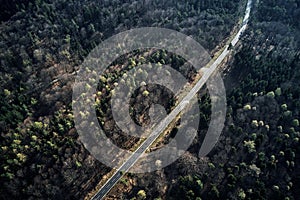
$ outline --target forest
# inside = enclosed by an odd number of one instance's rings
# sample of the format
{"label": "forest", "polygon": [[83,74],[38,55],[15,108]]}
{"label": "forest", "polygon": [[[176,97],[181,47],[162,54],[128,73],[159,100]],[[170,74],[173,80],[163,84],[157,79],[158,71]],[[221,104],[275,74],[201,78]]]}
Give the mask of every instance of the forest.
{"label": "forest", "polygon": [[[96,186],[111,170],[92,156],[85,148],[79,139],[74,124],[74,118],[72,110],[72,88],[78,68],[90,51],[104,40],[117,33],[134,28],[151,26],[169,28],[190,36],[197,41],[213,55],[221,48],[241,20],[246,4],[246,0],[193,0],[189,1],[145,0],[140,1],[128,0],[123,1],[61,0],[33,0],[7,1],[0,5],[2,11],[0,15],[0,137],[0,199],[87,199]],[[198,158],[197,153],[210,120],[211,101],[205,87],[198,95],[200,123],[197,137],[188,151],[174,163],[159,171],[143,174],[126,174],[107,196],[107,199],[267,199],[289,200],[299,199],[300,171],[299,143],[300,75],[300,0],[258,0],[254,2],[248,28],[242,36],[240,44],[232,50],[232,54],[224,65],[223,77],[227,94],[227,113],[225,127],[219,141],[211,153],[203,158]],[[111,139],[122,148],[132,149],[139,140],[123,135],[114,122],[109,105],[115,79],[138,64],[153,62],[168,64],[183,74],[192,82],[196,72],[189,68],[182,68],[183,59],[166,51],[159,50],[149,53],[141,51],[128,54],[129,62],[122,63],[121,59],[112,64],[105,75],[99,78],[96,106],[99,122]],[[131,102],[132,108],[131,116],[138,124],[147,123],[147,115],[141,120],[141,116],[149,111],[150,104],[160,102],[169,113],[177,100],[168,91],[153,85],[143,86],[135,95]],[[176,126],[166,138],[165,142],[176,133]]]}

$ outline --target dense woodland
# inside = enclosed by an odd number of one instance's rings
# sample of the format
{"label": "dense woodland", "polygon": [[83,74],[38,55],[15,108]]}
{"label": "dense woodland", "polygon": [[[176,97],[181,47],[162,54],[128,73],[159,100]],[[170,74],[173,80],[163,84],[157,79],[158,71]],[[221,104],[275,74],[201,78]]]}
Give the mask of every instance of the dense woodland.
{"label": "dense woodland", "polygon": [[[29,1],[6,1],[2,6],[0,33],[0,134],[0,181],[2,185],[0,189],[0,199],[82,199],[88,194],[110,169],[93,158],[85,149],[78,138],[74,125],[71,104],[72,87],[75,73],[84,58],[97,44],[116,33],[136,27],[151,26],[170,28],[191,36],[211,52],[226,39],[243,14],[246,2],[242,0],[166,1],[117,1],[93,1],[89,0],[69,1],[27,0]],[[300,31],[299,26],[300,0],[262,1],[255,1],[249,27],[242,38],[241,44],[233,50],[232,60],[228,61],[224,77],[227,91],[228,109],[225,128],[218,144],[207,157],[199,159],[197,155],[201,142],[201,135],[205,134],[210,117],[210,99],[208,94],[199,96],[199,103],[201,120],[200,124],[199,135],[187,153],[176,162],[160,171],[147,174],[127,174],[107,197],[113,199],[287,199],[299,199],[300,171],[299,145],[300,73]],[[113,121],[108,104],[114,81],[119,75],[114,70],[121,72],[117,61],[104,77],[100,78],[96,103],[99,121],[112,139],[123,148],[131,148],[133,144],[124,141],[138,141],[123,137]],[[157,87],[149,85],[137,92],[131,103],[133,108],[132,117],[139,123],[147,123],[147,116],[144,121],[139,121],[141,114],[149,110],[149,106],[155,98],[169,111],[176,101],[168,92],[161,88],[156,96],[151,93]],[[148,62],[169,63],[192,81],[194,71],[180,68],[183,62],[181,58],[162,51],[158,51],[145,57]],[[135,52],[126,56],[132,57],[121,71],[129,69],[141,62]],[[135,106],[140,102],[144,103],[142,107]]]}
{"label": "dense woodland", "polygon": [[[242,40],[242,46],[236,52],[233,60],[229,64],[229,75],[225,76],[228,99],[228,109],[226,126],[223,137],[210,155],[206,170],[195,167],[195,173],[185,172],[178,172],[182,174],[175,185],[170,186],[167,198],[175,199],[179,196],[186,199],[295,199],[300,197],[299,189],[300,178],[299,171],[300,167],[299,146],[299,109],[300,103],[299,94],[300,90],[299,83],[300,68],[299,35],[299,1],[260,1],[254,8],[254,12],[250,21],[250,26]],[[203,165],[201,162],[194,160],[193,165]],[[165,171],[172,171],[171,167]]]}

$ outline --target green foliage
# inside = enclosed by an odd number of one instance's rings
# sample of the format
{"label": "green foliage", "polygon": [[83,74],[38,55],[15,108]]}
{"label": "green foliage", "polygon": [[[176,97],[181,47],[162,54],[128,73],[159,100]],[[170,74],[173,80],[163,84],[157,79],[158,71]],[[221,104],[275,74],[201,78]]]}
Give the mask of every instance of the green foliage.
{"label": "green foliage", "polygon": [[258,127],[259,125],[258,121],[256,120],[252,120],[251,126],[252,125],[254,127]]}
{"label": "green foliage", "polygon": [[22,122],[26,117],[30,115],[30,109],[31,111],[30,104],[30,100],[27,96],[23,94],[22,88],[17,89],[19,90],[12,91],[5,89],[2,91],[0,91],[0,121],[5,122],[5,126],[9,127],[14,128],[16,127],[18,123]]}
{"label": "green foliage", "polygon": [[238,198],[242,200],[246,198],[246,195],[244,190],[242,189],[241,188],[238,192]]}
{"label": "green foliage", "polygon": [[149,95],[149,91],[145,90],[145,92],[144,90],[142,94],[144,95],[142,96],[148,96]]}
{"label": "green foliage", "polygon": [[208,165],[210,169],[215,169],[215,165],[213,163],[209,162]]}
{"label": "green foliage", "polygon": [[282,92],[281,88],[277,88],[275,91],[275,93],[277,96],[281,96]]}
{"label": "green foliage", "polygon": [[143,190],[139,190],[137,194],[138,199],[137,197],[137,199],[144,200],[142,199],[146,199],[146,192]]}
{"label": "green foliage", "polygon": [[299,125],[299,120],[298,119],[294,119],[292,122],[292,125],[296,127],[300,126]]}
{"label": "green foliage", "polygon": [[245,105],[243,109],[247,111],[250,110],[251,110],[251,105],[247,104],[248,105]]}
{"label": "green foliage", "polygon": [[76,160],[76,165],[78,168],[82,167],[82,163]]}
{"label": "green foliage", "polygon": [[268,91],[267,96],[271,98],[275,98],[275,94],[272,90],[271,92],[269,92]]}
{"label": "green foliage", "polygon": [[244,141],[244,145],[247,149],[249,153],[255,152],[256,151],[255,148],[255,142],[251,140],[247,141]]}
{"label": "green foliage", "polygon": [[184,199],[184,198],[191,199],[201,198],[200,197],[201,190],[203,189],[204,185],[202,181],[200,180],[198,176],[194,176],[188,175],[189,176],[180,177],[179,180],[178,185],[179,183],[179,187],[176,188],[174,192],[174,197]]}
{"label": "green foliage", "polygon": [[282,104],[281,107],[282,110],[285,111],[286,111],[288,107],[287,104]]}
{"label": "green foliage", "polygon": [[220,194],[219,190],[218,190],[216,185],[212,185],[211,192],[212,197],[217,198],[221,197],[220,196]]}

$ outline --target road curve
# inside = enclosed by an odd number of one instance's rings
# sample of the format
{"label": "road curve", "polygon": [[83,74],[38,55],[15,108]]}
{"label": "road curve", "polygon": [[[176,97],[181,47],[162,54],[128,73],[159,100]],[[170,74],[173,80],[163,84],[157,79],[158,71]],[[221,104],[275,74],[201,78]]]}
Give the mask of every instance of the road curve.
{"label": "road curve", "polygon": [[[226,45],[225,48],[221,54],[209,67],[202,70],[203,74],[201,78],[190,91],[176,107],[172,110],[170,114],[159,123],[154,129],[150,135],[132,154],[116,171],[113,175],[97,192],[91,199],[94,200],[102,199],[113,187],[120,179],[129,169],[131,167],[137,162],[139,158],[153,143],[168,126],[179,113],[184,109],[187,104],[186,102],[189,102],[203,86],[209,78],[225,58],[229,53],[231,49],[228,49],[229,45]],[[252,4],[252,0],[248,0],[244,18],[242,24],[242,26],[231,42],[231,46],[235,46],[239,40],[240,37],[245,30],[247,26],[249,20]]]}

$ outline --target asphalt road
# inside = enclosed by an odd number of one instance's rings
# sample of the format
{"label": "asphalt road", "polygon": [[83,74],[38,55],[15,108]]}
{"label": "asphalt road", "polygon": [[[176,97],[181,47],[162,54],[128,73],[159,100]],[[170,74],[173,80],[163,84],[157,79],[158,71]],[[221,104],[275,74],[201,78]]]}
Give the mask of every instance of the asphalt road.
{"label": "asphalt road", "polygon": [[[158,124],[150,135],[137,149],[119,168],[114,174],[91,199],[95,200],[98,199],[102,199],[113,187],[120,179],[129,169],[131,167],[138,161],[139,157],[143,154],[168,126],[173,120],[185,107],[188,103],[196,94],[203,86],[209,78],[225,58],[229,54],[230,50],[228,48],[229,45],[227,45],[221,54],[214,62],[210,67],[206,68],[202,68],[203,75],[201,78],[191,90],[175,108],[171,111],[172,112]],[[245,30],[246,29],[250,14],[252,2],[252,0],[248,0],[247,6],[244,18],[242,24],[242,26],[239,31],[231,42],[232,46],[235,46],[239,40],[240,37]]]}

